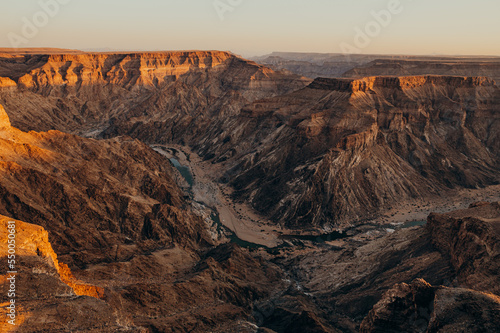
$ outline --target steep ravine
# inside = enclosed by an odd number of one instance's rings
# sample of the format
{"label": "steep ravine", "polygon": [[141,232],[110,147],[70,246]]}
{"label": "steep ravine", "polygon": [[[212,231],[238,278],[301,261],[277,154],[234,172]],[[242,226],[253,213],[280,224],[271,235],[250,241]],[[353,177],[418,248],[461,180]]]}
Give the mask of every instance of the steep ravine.
{"label": "steep ravine", "polygon": [[176,178],[179,185],[184,185],[185,190],[191,195],[195,206],[201,205],[200,209],[207,209],[212,211],[211,218],[216,226],[222,226],[228,229],[229,233],[222,231],[231,241],[241,246],[248,247],[254,247],[263,246],[269,248],[275,247],[283,243],[278,238],[279,235],[275,226],[267,222],[261,217],[255,216],[253,211],[245,205],[232,202],[230,198],[225,193],[228,187],[223,187],[214,176],[214,168],[186,147],[178,146],[173,147],[169,146],[160,146],[156,145],[152,147],[167,158],[178,171],[183,179]]}
{"label": "steep ravine", "polygon": [[[176,181],[192,198],[196,209],[212,211],[211,219],[217,225],[222,225],[232,232],[225,235],[232,241],[241,246],[249,248],[261,246],[272,248],[299,244],[303,241],[309,241],[316,244],[356,236],[363,235],[364,239],[373,239],[398,230],[426,224],[427,216],[433,212],[445,213],[453,209],[466,209],[472,202],[485,201],[500,201],[500,186],[493,186],[482,189],[461,190],[454,193],[454,202],[447,198],[438,198],[433,201],[418,202],[406,205],[402,205],[385,216],[372,220],[364,221],[358,225],[340,230],[298,230],[276,225],[255,212],[249,205],[232,200],[231,193],[231,187],[224,183],[216,176],[220,170],[221,166],[204,160],[194,152],[187,147],[176,145],[172,146],[152,145],[154,149],[166,157],[179,172]],[[373,236],[367,236],[367,230]]]}
{"label": "steep ravine", "polygon": [[463,188],[472,189],[498,184],[499,154],[498,139],[500,91],[491,79],[456,77],[420,76],[416,77],[371,77],[358,80],[317,79],[308,87],[286,95],[257,101],[244,107],[241,113],[226,120],[222,134],[218,128],[206,134],[203,139],[192,147],[207,159],[226,166],[221,180],[228,182],[235,190],[233,199],[251,203],[252,207],[276,223],[299,229],[311,227],[322,228],[345,228],[373,218],[404,205],[438,199],[442,195],[448,197],[454,193],[450,190]]}
{"label": "steep ravine", "polygon": [[322,79],[310,80],[284,72],[278,72],[226,52],[225,51],[47,55],[23,55],[0,58],[0,67],[3,78],[0,99],[7,106],[13,123],[23,129],[47,130],[52,129],[109,139],[126,134],[149,145],[177,144],[188,147],[216,167],[212,174],[219,182],[228,183],[227,194],[234,203],[247,203],[259,216],[281,228],[326,232],[348,228],[385,216],[384,223],[401,208],[449,197],[458,190],[480,188],[498,184],[499,154],[498,138],[500,91],[493,81],[487,77],[419,76],[397,77],[369,77],[357,79]]}

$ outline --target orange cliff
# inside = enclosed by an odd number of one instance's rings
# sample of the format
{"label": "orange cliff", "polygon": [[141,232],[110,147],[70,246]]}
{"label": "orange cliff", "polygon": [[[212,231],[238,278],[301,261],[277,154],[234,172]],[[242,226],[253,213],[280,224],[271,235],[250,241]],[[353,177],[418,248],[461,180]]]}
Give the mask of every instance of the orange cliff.
{"label": "orange cliff", "polygon": [[2,130],[9,129],[11,126],[10,120],[3,106],[1,104],[0,106],[0,130]]}
{"label": "orange cliff", "polygon": [[8,87],[15,86],[16,82],[20,87],[29,89],[42,87],[48,85],[54,86],[61,85],[82,85],[105,83],[125,85],[158,85],[184,74],[194,69],[214,68],[236,57],[229,52],[215,51],[173,51],[168,52],[118,53],[89,53],[75,54],[25,55],[26,59],[19,59],[17,70],[10,72],[5,69],[0,73],[0,87]]}
{"label": "orange cliff", "polygon": [[[104,289],[102,288],[90,285],[76,279],[71,272],[67,265],[58,261],[57,256],[50,243],[48,233],[43,227],[11,219],[2,215],[0,215],[0,253],[0,257],[5,264],[8,254],[7,243],[9,234],[8,231],[8,223],[14,220],[16,228],[16,235],[15,239],[17,264],[16,268],[18,276],[25,274],[30,276],[46,272],[50,273],[50,269],[55,269],[56,277],[62,282],[69,286],[76,295],[83,296],[88,296],[96,298],[104,298]],[[24,266],[25,263],[33,260],[26,258],[36,258],[45,265],[38,264],[30,269]],[[0,280],[5,284],[7,275],[0,275]],[[40,293],[44,293],[44,290],[34,291]],[[20,297],[24,296],[21,293]]]}
{"label": "orange cliff", "polygon": [[330,78],[316,78],[307,88],[316,89],[338,91],[347,92],[355,94],[360,92],[365,93],[379,89],[386,89],[391,88],[401,90],[413,89],[425,85],[441,86],[448,85],[457,88],[472,88],[481,86],[486,87],[495,85],[495,81],[486,77],[472,77],[450,76],[424,75],[418,76],[374,76],[357,79],[352,79],[346,78],[342,79]]}
{"label": "orange cliff", "polygon": [[12,88],[17,86],[16,82],[11,79],[7,77],[0,77],[0,88]]}

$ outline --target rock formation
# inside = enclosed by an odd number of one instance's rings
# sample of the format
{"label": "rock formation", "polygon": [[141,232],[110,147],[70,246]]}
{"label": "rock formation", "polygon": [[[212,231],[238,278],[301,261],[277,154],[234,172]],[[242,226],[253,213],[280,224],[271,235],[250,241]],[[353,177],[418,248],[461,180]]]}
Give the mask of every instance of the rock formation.
{"label": "rock formation", "polygon": [[[6,307],[2,305],[1,312],[2,321],[0,325],[2,332],[8,332],[12,329],[20,326],[27,327],[35,327],[43,323],[45,330],[72,329],[80,328],[85,329],[102,329],[107,326],[117,328],[116,319],[111,308],[103,301],[99,299],[104,297],[104,289],[77,280],[67,266],[58,260],[48,239],[48,233],[42,227],[0,216],[0,240],[2,244],[7,244],[8,237],[7,226],[9,221],[15,222],[15,257],[15,297],[7,298],[7,289],[3,289],[2,298],[6,301],[15,300],[17,308],[15,327],[6,322]],[[4,287],[10,285],[6,279],[13,276],[3,268],[0,272],[0,279]],[[3,267],[7,267],[7,247],[3,245],[0,254]],[[81,315],[82,310],[88,313],[87,318]],[[44,321],[43,316],[54,316],[50,319]],[[57,310],[53,308],[52,304],[56,304]],[[56,313],[62,310],[67,313]]]}
{"label": "rock formation", "polygon": [[281,257],[279,264],[294,278],[311,300],[321,308],[333,309],[325,317],[330,325],[345,331],[378,332],[453,332],[457,331],[494,332],[499,323],[498,258],[498,237],[496,229],[500,215],[498,203],[489,203],[479,207],[442,214],[433,214],[429,217],[427,226],[403,229],[369,242],[360,242],[359,238],[343,239],[321,247],[297,250]]}
{"label": "rock formation", "polygon": [[30,55],[0,56],[0,103],[11,111],[11,119],[15,126],[22,129],[43,131],[54,129],[83,134],[97,134],[126,113],[138,125],[145,121],[151,126],[160,126],[159,121],[167,121],[179,128],[202,126],[211,118],[223,117],[235,112],[240,106],[256,99],[284,93],[303,87],[310,81],[296,75],[278,73],[256,63],[239,58],[227,52],[211,51],[181,51],[177,52],[131,53],[126,54],[100,53]]}
{"label": "rock formation", "polygon": [[457,275],[457,284],[476,290],[500,295],[500,203],[484,204],[467,209],[446,214],[433,214],[429,216],[427,227],[431,231],[433,245],[448,257]]}
{"label": "rock formation", "polygon": [[10,120],[8,116],[8,115],[3,107],[3,106],[0,105],[0,130],[8,130],[11,126]]}
{"label": "rock formation", "polygon": [[500,326],[500,297],[494,295],[467,289],[458,288],[434,287],[421,279],[417,279],[409,285],[404,283],[397,285],[386,293],[381,301],[377,303],[368,316],[361,325],[360,333],[379,332],[476,332],[496,332]]}
{"label": "rock formation", "polygon": [[[0,222],[17,220],[20,264],[19,331],[158,332],[348,332],[412,331],[445,332],[463,331],[494,332],[499,319],[499,203],[476,203],[466,210],[430,215],[426,226],[397,230],[363,222],[407,201],[445,197],[452,188],[475,188],[499,183],[500,91],[491,78],[429,75],[396,77],[373,76],[357,79],[308,79],[285,72],[278,72],[226,52],[202,51],[114,54],[2,54],[0,58],[0,100],[7,108],[0,107]],[[214,168],[214,174],[235,201],[250,203],[254,209],[277,224],[308,231],[346,229],[339,239],[318,243],[289,236],[279,248],[244,248],[225,241],[209,231],[215,224],[175,182],[175,172],[166,158],[150,148],[149,144],[186,144]],[[0,310],[5,314],[5,296]],[[5,227],[0,234],[5,243]],[[0,271],[5,281],[5,266]]]}
{"label": "rock formation", "polygon": [[260,100],[245,106],[239,114],[228,119],[192,145],[197,152],[216,163],[224,163],[226,172],[222,180],[228,182],[236,189],[235,199],[252,203],[253,207],[273,220],[292,227],[335,225],[344,226],[373,216],[399,203],[434,196],[456,187],[474,188],[498,183],[499,157],[500,148],[498,144],[500,91],[491,79],[483,78],[418,76],[414,77],[372,77],[358,80],[346,79],[317,79],[306,88],[286,95]]}
{"label": "rock formation", "polygon": [[110,138],[127,135],[149,144],[173,143],[190,146],[205,159],[221,165],[219,178],[235,189],[234,200],[249,202],[259,213],[280,224],[295,228],[321,228],[342,227],[378,216],[399,203],[431,198],[454,188],[475,188],[498,183],[498,138],[500,91],[493,81],[484,77],[419,76],[401,77],[369,77],[361,79],[317,79],[304,89],[309,81],[295,75],[277,72],[225,52],[192,52],[109,54],[28,55],[0,58],[0,76],[5,77],[5,87],[0,90],[0,98],[8,107],[13,124],[24,129],[48,130],[53,128],[92,137]]}

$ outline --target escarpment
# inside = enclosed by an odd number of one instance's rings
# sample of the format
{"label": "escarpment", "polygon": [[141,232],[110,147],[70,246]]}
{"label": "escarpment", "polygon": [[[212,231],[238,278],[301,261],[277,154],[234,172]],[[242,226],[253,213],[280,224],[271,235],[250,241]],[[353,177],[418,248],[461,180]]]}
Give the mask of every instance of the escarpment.
{"label": "escarpment", "polygon": [[11,126],[10,119],[8,115],[2,105],[0,105],[0,130],[5,130],[10,128]]}
{"label": "escarpment", "polygon": [[212,51],[179,51],[177,52],[133,53],[116,54],[110,53],[52,54],[27,55],[2,58],[1,76],[13,80],[23,87],[28,88],[49,86],[82,84],[82,85],[112,83],[124,85],[163,83],[166,78],[176,77],[196,68],[210,68],[218,66],[234,56],[228,52]]}
{"label": "escarpment", "polygon": [[[234,56],[226,52],[206,52],[197,51],[191,52],[144,53],[116,54],[47,55],[30,61],[39,61],[40,67],[29,71],[24,75],[18,78],[18,83],[21,88],[36,89],[42,89],[47,86],[70,85],[68,86],[79,85],[114,84],[129,88],[135,85],[156,86],[164,84],[166,80],[172,80],[194,69],[213,68],[222,64]],[[12,79],[17,78],[13,75]]]}
{"label": "escarpment", "polygon": [[[1,298],[7,302],[15,300],[15,326],[7,322],[7,314],[13,312],[7,307],[11,303],[3,303],[0,312],[4,319],[0,325],[0,331],[9,333],[13,328],[28,332],[33,331],[35,327],[56,331],[69,327],[79,327],[80,329],[105,331],[106,327],[112,329],[118,329],[118,319],[112,308],[102,300],[104,296],[104,288],[80,281],[74,277],[70,269],[63,263],[59,261],[49,241],[48,232],[42,227],[20,221],[4,216],[0,216],[0,240],[3,244],[7,244],[8,239],[15,239],[15,258],[12,257],[12,252],[7,252],[7,246],[2,245],[0,252],[0,257],[6,268],[8,261],[12,266],[7,270],[3,268],[0,271],[0,280],[4,286],[9,286],[11,292],[7,292],[8,288],[4,288],[5,294]],[[15,238],[9,237],[9,230],[15,230]]]}
{"label": "escarpment", "polygon": [[[88,296],[96,298],[102,298],[105,294],[103,288],[90,285],[76,279],[66,264],[59,262],[50,242],[48,232],[42,227],[20,221],[17,221],[4,216],[0,216],[0,225],[2,229],[0,232],[0,239],[3,244],[7,244],[8,236],[8,223],[11,223],[15,229],[15,241],[16,247],[17,267],[14,263],[14,270],[25,273],[31,270],[34,272],[45,272],[53,270],[53,275],[60,283],[64,283],[71,288],[71,293],[81,296]],[[20,286],[22,289],[20,298],[28,298],[29,291],[29,286]],[[5,260],[8,255],[7,249],[3,247],[0,256]],[[23,281],[28,281],[27,276],[22,276]]]}
{"label": "escarpment", "polygon": [[124,115],[135,120],[134,126],[140,126],[142,122],[170,121],[176,117],[183,117],[174,123],[176,127],[184,127],[202,117],[218,118],[220,114],[234,113],[241,105],[257,99],[285,93],[305,86],[310,80],[294,75],[275,72],[256,63],[239,58],[228,52],[212,51],[180,51],[176,52],[130,53],[98,53],[33,55],[33,54],[0,57],[0,103],[11,110],[11,119],[16,126],[24,130],[45,130],[55,129],[73,133],[95,135],[121,120]]}
{"label": "escarpment", "polygon": [[403,76],[399,77],[383,76],[378,76],[366,77],[358,79],[340,79],[318,78],[309,85],[309,88],[314,89],[338,91],[346,91],[352,93],[357,93],[359,92],[368,93],[377,89],[386,89],[407,90],[427,85],[442,86],[449,86],[453,89],[465,88],[486,87],[495,85],[495,81],[486,77],[459,77],[447,76],[425,75],[419,76]]}
{"label": "escarpment", "polygon": [[26,133],[11,127],[8,131],[0,131],[0,214],[42,226],[49,232],[52,245],[63,262],[73,267],[84,267],[90,264],[123,260],[156,248],[174,244],[193,249],[211,244],[211,239],[206,232],[203,220],[188,209],[183,193],[175,183],[171,166],[167,160],[139,141],[124,137],[103,141],[88,139],[56,131],[42,133],[34,132]]}
{"label": "escarpment", "polygon": [[241,113],[230,118],[193,145],[201,154],[223,163],[227,166],[223,180],[228,181],[236,190],[234,198],[251,202],[253,207],[276,221],[291,226],[312,225],[344,225],[368,218],[400,202],[432,197],[453,188],[470,188],[498,184],[499,167],[500,91],[491,79],[476,77],[417,76],[413,77],[372,77],[361,79],[317,79],[306,88],[281,96],[259,100],[244,107]]}
{"label": "escarpment", "polygon": [[12,123],[23,129],[48,130],[52,128],[91,137],[110,138],[127,135],[149,144],[174,144],[188,145],[205,159],[221,165],[219,179],[233,188],[235,200],[248,202],[260,213],[277,223],[295,227],[346,227],[380,215],[400,202],[410,202],[442,195],[451,189],[481,187],[498,183],[500,140],[499,122],[500,92],[493,80],[485,77],[467,77],[424,75],[403,77],[372,76],[356,79],[317,79],[312,82],[298,76],[275,71],[225,52],[194,52],[176,52],[119,54],[26,55],[2,59],[2,72],[8,74],[9,68],[24,68],[19,77],[9,76],[18,86],[0,89],[0,99],[8,108]]}

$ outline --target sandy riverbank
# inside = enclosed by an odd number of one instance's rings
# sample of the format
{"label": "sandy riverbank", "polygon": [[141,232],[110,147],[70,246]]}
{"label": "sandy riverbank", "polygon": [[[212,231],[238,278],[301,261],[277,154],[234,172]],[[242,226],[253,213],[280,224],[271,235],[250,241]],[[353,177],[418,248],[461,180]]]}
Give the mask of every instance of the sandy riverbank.
{"label": "sandy riverbank", "polygon": [[217,182],[216,175],[220,175],[220,167],[204,161],[196,154],[190,151],[187,147],[176,145],[161,146],[155,145],[155,150],[162,149],[161,153],[168,158],[176,158],[180,164],[189,167],[194,179],[194,183],[192,187],[193,199],[217,210],[219,214],[220,222],[234,233],[240,239],[244,241],[269,247],[273,247],[277,246],[282,242],[278,239],[279,235],[276,225],[272,225],[261,216],[258,216],[251,208],[244,204],[233,203],[230,197],[230,189]]}
{"label": "sandy riverbank", "polygon": [[[302,234],[295,230],[284,229],[261,216],[247,204],[235,203],[231,200],[232,189],[228,186],[218,183],[216,178],[223,173],[223,165],[215,164],[205,161],[187,147],[176,145],[155,146],[157,151],[161,147],[161,152],[165,157],[177,159],[181,165],[189,167],[194,179],[192,190],[194,200],[217,210],[222,224],[236,234],[238,238],[247,242],[273,247],[281,243],[279,235]],[[468,208],[471,203],[482,201],[500,201],[500,184],[479,189],[468,189],[450,190],[446,196],[425,200],[401,203],[392,209],[382,213],[380,217],[365,222],[366,224],[385,225],[391,224],[398,225],[412,221],[425,221],[430,213],[443,213],[455,210]]]}

